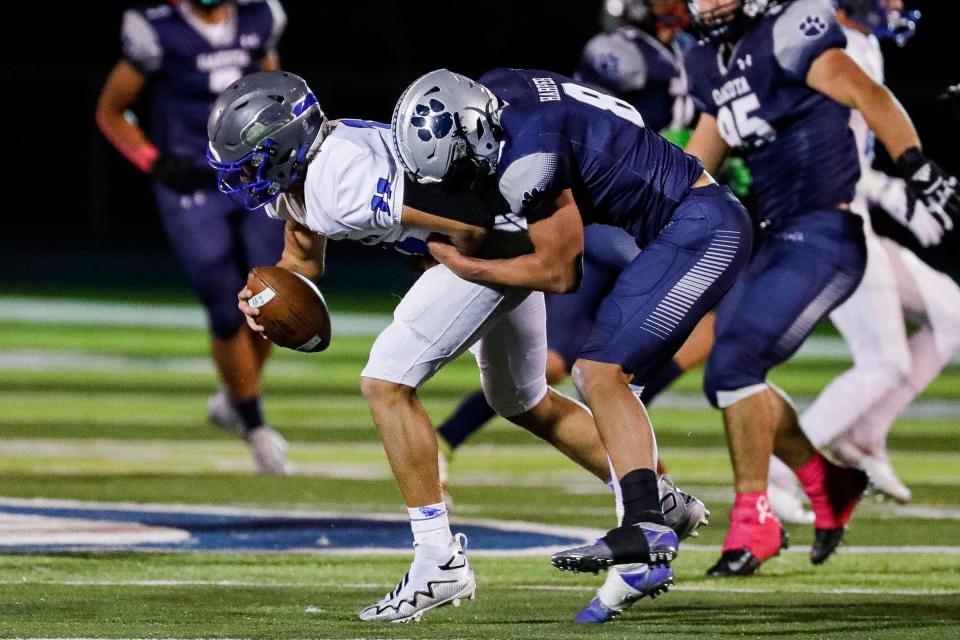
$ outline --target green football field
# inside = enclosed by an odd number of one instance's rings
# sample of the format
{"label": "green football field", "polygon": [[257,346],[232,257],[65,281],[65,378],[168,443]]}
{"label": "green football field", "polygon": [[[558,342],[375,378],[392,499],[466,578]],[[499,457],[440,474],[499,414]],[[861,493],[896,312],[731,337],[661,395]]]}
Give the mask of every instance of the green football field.
{"label": "green football field", "polygon": [[[793,549],[766,564],[756,577],[720,581],[702,575],[716,558],[733,492],[720,419],[699,398],[697,373],[687,377],[651,412],[665,461],[681,487],[703,498],[714,514],[697,543],[685,545],[675,564],[678,586],[663,598],[642,601],[620,619],[604,627],[582,627],[570,622],[603,578],[557,572],[543,555],[490,555],[472,547],[471,559],[479,581],[477,601],[428,613],[421,623],[402,626],[359,622],[355,613],[393,588],[410,561],[406,554],[99,551],[0,555],[0,638],[721,638],[744,637],[841,638],[960,638],[960,367],[952,366],[895,427],[889,442],[895,468],[914,492],[914,503],[901,507],[869,498],[861,507],[839,553],[821,568],[810,566],[803,548],[813,536],[807,527],[789,527]],[[171,505],[198,505],[353,514],[405,513],[357,383],[373,335],[341,328],[328,352],[308,355],[277,350],[268,370],[264,394],[269,419],[290,440],[294,477],[257,477],[244,444],[205,424],[204,401],[217,385],[206,357],[205,332],[186,323],[157,326],[76,318],[67,313],[50,321],[0,320],[0,500],[36,499]],[[500,520],[606,530],[613,522],[612,500],[606,488],[547,446],[499,419],[459,450],[452,464],[453,519]],[[773,379],[804,403],[849,364],[828,348],[776,370]],[[423,394],[429,414],[439,422],[479,380],[473,360],[463,357],[427,385]],[[0,508],[0,541],[10,537]]]}

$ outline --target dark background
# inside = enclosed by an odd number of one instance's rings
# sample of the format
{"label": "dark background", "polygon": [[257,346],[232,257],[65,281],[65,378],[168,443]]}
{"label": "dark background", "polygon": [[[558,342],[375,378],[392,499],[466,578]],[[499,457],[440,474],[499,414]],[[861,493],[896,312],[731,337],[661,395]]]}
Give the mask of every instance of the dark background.
{"label": "dark background", "polygon": [[[9,266],[3,286],[22,292],[57,284],[178,284],[181,280],[169,255],[145,177],[129,164],[100,136],[93,119],[96,97],[118,55],[121,11],[135,2],[108,2],[62,4],[34,2],[6,16],[7,31],[19,30],[28,44],[6,49],[0,72],[4,95],[0,108],[5,167],[4,228],[0,244]],[[600,0],[488,0],[480,3],[330,2],[286,0],[289,27],[279,49],[284,67],[307,78],[329,116],[389,120],[394,102],[404,87],[421,73],[442,66],[475,76],[495,66],[533,67],[570,72],[585,41],[596,32]],[[917,0],[908,4],[923,11],[919,34],[904,50],[886,45],[888,84],[913,116],[929,155],[950,171],[960,174],[960,126],[936,100],[946,86],[960,82],[956,28],[960,6],[949,0]],[[370,262],[359,258],[389,258],[382,252],[335,242],[330,279],[344,283],[358,276],[353,264]],[[942,248],[921,254],[933,265],[960,272],[960,240],[953,236]],[[899,234],[898,225],[877,220],[880,231]]]}

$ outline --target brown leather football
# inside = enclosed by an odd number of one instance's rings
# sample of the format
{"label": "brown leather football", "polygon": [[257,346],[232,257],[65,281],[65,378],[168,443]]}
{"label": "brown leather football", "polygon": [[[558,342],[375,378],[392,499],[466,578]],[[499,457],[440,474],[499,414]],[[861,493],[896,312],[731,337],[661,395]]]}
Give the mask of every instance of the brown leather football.
{"label": "brown leather football", "polygon": [[277,345],[299,351],[312,352],[322,351],[329,346],[331,337],[331,321],[328,309],[318,288],[306,278],[281,267],[265,267],[252,268],[247,277],[247,286],[254,294],[247,304],[260,309],[260,314],[256,319],[257,323],[265,327],[265,335]]}

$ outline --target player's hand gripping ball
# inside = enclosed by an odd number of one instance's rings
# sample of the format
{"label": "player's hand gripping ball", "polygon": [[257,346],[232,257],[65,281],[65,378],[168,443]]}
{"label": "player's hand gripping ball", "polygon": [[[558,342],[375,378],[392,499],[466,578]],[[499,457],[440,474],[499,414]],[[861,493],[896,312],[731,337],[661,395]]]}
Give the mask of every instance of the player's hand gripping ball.
{"label": "player's hand gripping ball", "polygon": [[331,337],[331,321],[329,312],[321,293],[314,283],[305,277],[280,267],[257,267],[248,272],[247,287],[254,295],[246,302],[261,312],[256,317],[256,322],[264,327],[264,335],[277,345],[299,351],[310,352],[322,351],[329,346]]}

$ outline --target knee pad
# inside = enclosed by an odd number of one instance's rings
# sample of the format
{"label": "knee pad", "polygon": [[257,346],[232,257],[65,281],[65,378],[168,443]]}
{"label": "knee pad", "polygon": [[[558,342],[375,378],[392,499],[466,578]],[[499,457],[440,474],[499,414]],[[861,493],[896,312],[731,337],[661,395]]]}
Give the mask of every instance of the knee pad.
{"label": "knee pad", "polygon": [[535,380],[530,380],[517,387],[509,377],[481,374],[483,392],[488,404],[499,415],[505,418],[510,418],[526,412],[535,407],[548,393],[548,388],[545,377]]}
{"label": "knee pad", "polygon": [[769,369],[763,365],[762,358],[751,357],[742,349],[728,347],[717,343],[707,363],[704,375],[704,392],[711,405],[715,408],[725,408],[740,400],[766,388],[766,375]]}
{"label": "knee pad", "polygon": [[237,307],[236,302],[232,297],[225,299],[211,300],[204,300],[210,332],[217,338],[225,340],[236,336],[245,323],[244,317]]}

